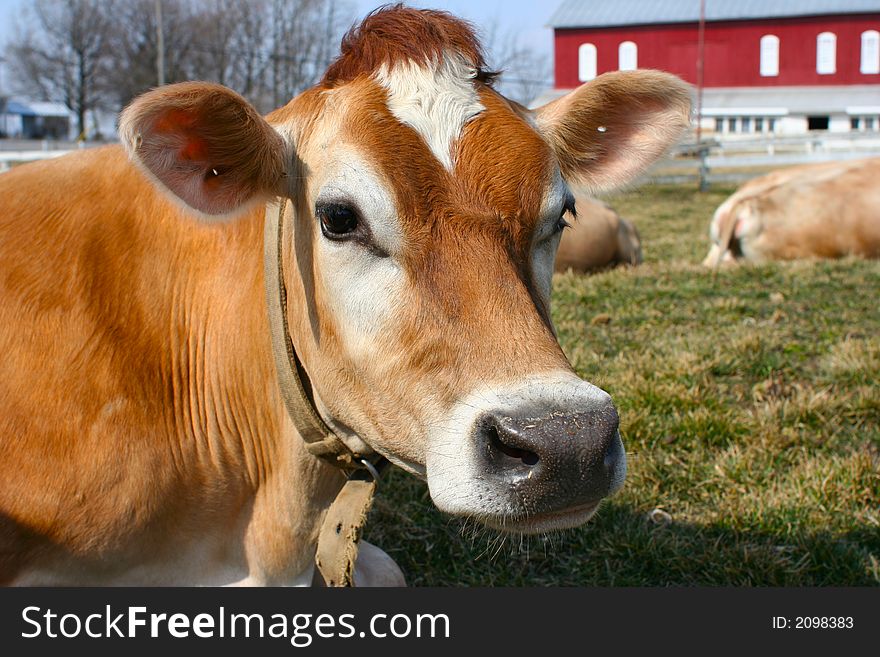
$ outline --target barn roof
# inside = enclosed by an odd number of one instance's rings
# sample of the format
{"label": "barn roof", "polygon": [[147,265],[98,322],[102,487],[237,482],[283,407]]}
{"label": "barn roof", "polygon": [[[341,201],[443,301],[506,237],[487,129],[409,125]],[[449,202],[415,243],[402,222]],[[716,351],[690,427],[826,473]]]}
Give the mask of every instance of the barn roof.
{"label": "barn roof", "polygon": [[[564,0],[549,20],[549,26],[555,28],[574,28],[695,22],[699,20],[699,0]],[[706,0],[706,21],[785,18],[789,17],[843,14],[880,13],[880,0]]]}

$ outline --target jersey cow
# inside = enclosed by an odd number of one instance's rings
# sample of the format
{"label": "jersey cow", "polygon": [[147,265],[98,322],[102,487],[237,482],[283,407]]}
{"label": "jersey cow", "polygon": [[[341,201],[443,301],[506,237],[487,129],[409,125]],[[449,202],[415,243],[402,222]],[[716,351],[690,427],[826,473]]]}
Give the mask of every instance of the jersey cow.
{"label": "jersey cow", "polygon": [[711,247],[703,265],[716,266],[722,262],[743,259],[758,261],[809,258],[837,258],[851,255],[874,258],[880,256],[880,187],[876,184],[880,173],[880,158],[799,166],[778,170],[746,183],[716,210],[710,226]]}
{"label": "jersey cow", "polygon": [[[397,7],[374,12],[344,38],[341,54],[316,86],[265,117],[229,89],[203,82],[161,87],[136,99],[121,115],[123,147],[105,147],[18,168],[0,176],[0,581],[15,584],[311,584],[319,526],[345,481],[344,471],[309,450],[284,402],[273,352],[264,265],[264,222],[278,212],[285,228],[278,242],[283,318],[320,420],[356,455],[378,454],[425,481],[438,509],[504,530],[536,532],[581,525],[624,480],[625,456],[610,395],[576,376],[556,340],[549,314],[552,262],[572,199],[567,184],[607,189],[636,175],[666,150],[689,122],[689,92],[685,84],[667,74],[645,71],[608,74],[533,112],[495,92],[471,27],[445,13]],[[365,560],[385,554],[373,547],[362,554]]]}
{"label": "jersey cow", "polygon": [[555,262],[555,270],[559,272],[572,271],[579,273],[586,273],[614,267],[620,265],[639,265],[642,261],[641,239],[634,223],[620,217],[608,204],[586,196],[578,196],[575,203],[576,215],[569,228],[563,231]]}

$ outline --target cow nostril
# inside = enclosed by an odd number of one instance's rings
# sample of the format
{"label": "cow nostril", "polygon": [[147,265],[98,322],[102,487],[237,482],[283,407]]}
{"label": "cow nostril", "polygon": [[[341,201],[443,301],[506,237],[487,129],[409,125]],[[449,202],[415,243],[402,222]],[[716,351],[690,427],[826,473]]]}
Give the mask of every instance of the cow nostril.
{"label": "cow nostril", "polygon": [[494,426],[489,426],[486,430],[489,440],[491,446],[495,449],[511,459],[518,460],[523,464],[529,466],[533,466],[538,463],[539,459],[537,454],[529,450],[517,448],[504,443],[501,439],[498,429]]}

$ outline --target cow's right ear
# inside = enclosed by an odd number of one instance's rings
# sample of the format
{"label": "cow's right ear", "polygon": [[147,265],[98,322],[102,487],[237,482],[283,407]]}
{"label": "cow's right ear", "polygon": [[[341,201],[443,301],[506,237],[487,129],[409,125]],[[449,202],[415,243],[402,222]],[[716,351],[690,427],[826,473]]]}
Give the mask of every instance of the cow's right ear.
{"label": "cow's right ear", "polygon": [[129,156],[158,183],[195,210],[208,215],[224,215],[237,214],[253,202],[285,193],[285,143],[279,135],[248,102],[234,92],[220,85],[201,82],[188,82],[161,87],[136,98],[122,113],[119,132]]}

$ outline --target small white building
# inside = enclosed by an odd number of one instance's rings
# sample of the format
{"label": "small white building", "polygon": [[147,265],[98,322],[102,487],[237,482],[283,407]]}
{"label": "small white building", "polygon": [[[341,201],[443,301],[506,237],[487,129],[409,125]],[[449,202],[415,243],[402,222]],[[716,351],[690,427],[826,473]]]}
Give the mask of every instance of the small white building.
{"label": "small white building", "polygon": [[70,138],[72,122],[72,114],[64,104],[45,102],[33,102],[20,99],[0,99],[0,136],[9,138],[28,139],[43,139],[66,140]]}

